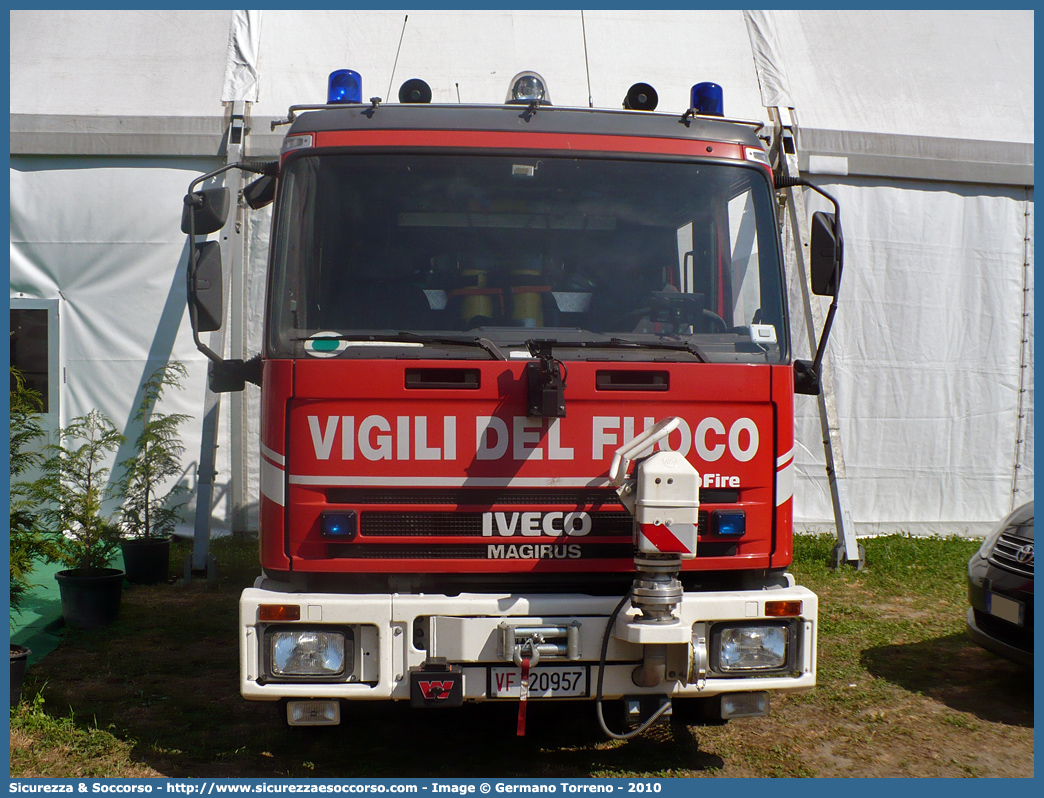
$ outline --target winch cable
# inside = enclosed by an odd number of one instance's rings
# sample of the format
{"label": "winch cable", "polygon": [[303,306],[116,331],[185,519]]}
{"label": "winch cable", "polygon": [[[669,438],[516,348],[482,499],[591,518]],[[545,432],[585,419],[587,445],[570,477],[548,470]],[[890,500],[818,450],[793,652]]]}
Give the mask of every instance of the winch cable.
{"label": "winch cable", "polygon": [[627,733],[617,733],[610,730],[605,722],[602,705],[603,695],[603,682],[607,659],[607,654],[610,635],[619,614],[632,597],[629,592],[621,600],[610,615],[603,637],[602,642],[595,703],[597,719],[602,730],[610,739],[629,740],[645,731],[671,708],[671,704],[669,700],[637,728]]}

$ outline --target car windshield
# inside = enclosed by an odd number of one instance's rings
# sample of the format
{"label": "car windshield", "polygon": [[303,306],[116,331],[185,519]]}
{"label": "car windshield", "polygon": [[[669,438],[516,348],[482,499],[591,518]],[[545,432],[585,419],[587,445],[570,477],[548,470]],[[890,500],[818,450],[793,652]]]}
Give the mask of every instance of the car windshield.
{"label": "car windshield", "polygon": [[402,356],[402,347],[448,348],[454,357],[489,358],[489,346],[454,347],[454,340],[491,342],[496,347],[520,345],[531,338],[561,343],[560,357],[598,357],[599,347],[613,349],[613,358],[698,358],[718,362],[779,362],[787,357],[787,329],[771,191],[759,168],[716,163],[547,156],[367,153],[311,155],[293,160],[284,170],[275,226],[268,346],[269,356]]}

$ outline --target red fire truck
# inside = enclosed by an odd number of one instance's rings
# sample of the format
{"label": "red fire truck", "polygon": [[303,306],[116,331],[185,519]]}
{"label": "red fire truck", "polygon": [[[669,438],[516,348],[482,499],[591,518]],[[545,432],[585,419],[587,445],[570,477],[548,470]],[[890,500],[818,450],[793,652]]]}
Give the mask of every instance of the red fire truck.
{"label": "red fire truck", "polygon": [[[327,104],[292,107],[279,162],[233,164],[192,181],[182,221],[190,237],[189,304],[197,344],[211,360],[210,383],[215,392],[261,387],[260,577],[240,598],[240,688],[245,699],[282,702],[291,725],[338,724],[348,701],[392,700],[439,708],[481,701],[518,701],[521,731],[527,700],[590,700],[607,735],[626,737],[666,714],[712,722],[767,714],[770,694],[808,691],[816,677],[817,597],[791,577],[795,392],[816,393],[825,332],[814,362],[794,360],[788,318],[775,178],[760,124],[724,118],[720,87],[697,83],[685,115],[655,113],[656,90],[636,83],[619,111],[556,107],[538,73],[521,73],[500,105],[436,105],[422,80],[404,83],[397,104],[363,99],[359,74],[343,69],[331,75]],[[198,333],[221,328],[224,305],[220,248],[203,237],[228,223],[229,190],[198,186],[233,166],[262,174],[238,196],[242,207],[274,203],[263,352],[251,361],[227,360],[201,342]],[[814,290],[836,296],[842,258],[837,212],[816,215],[811,233]],[[602,702],[624,709],[625,729],[606,721]]]}

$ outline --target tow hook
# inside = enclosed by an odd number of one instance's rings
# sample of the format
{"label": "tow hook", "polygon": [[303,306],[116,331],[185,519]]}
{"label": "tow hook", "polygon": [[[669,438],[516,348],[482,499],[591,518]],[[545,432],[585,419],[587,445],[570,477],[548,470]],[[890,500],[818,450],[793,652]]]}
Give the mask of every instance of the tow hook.
{"label": "tow hook", "polygon": [[539,650],[532,640],[524,640],[516,645],[513,650],[513,660],[516,665],[524,668],[524,661],[529,661],[525,667],[534,667],[538,664],[540,657]]}

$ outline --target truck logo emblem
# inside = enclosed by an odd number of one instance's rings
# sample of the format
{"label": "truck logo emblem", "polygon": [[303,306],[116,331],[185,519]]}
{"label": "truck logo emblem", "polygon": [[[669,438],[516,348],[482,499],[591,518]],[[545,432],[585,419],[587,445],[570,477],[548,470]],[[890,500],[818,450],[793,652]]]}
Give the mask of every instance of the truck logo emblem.
{"label": "truck logo emblem", "polygon": [[451,681],[418,681],[417,684],[425,700],[444,700],[448,698],[455,682]]}
{"label": "truck logo emblem", "polygon": [[584,555],[581,546],[575,543],[569,544],[508,544],[500,543],[487,545],[487,559],[508,560],[514,560],[521,559],[525,560],[536,559],[541,560],[560,559],[579,559]]}
{"label": "truck logo emblem", "polygon": [[484,512],[482,516],[482,536],[487,537],[511,537],[517,534],[526,537],[580,537],[588,535],[592,528],[592,519],[587,512],[551,512],[547,513],[535,512]]}

